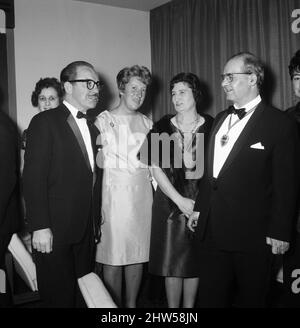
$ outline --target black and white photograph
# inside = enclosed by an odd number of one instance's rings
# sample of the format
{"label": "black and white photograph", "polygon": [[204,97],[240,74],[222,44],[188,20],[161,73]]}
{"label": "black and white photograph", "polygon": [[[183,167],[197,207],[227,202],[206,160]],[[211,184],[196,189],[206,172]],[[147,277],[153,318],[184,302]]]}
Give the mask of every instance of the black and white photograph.
{"label": "black and white photograph", "polygon": [[3,309],[95,309],[92,325],[134,326],[139,324],[200,325],[203,309],[267,309],[300,308],[300,0],[0,0],[0,316]]}

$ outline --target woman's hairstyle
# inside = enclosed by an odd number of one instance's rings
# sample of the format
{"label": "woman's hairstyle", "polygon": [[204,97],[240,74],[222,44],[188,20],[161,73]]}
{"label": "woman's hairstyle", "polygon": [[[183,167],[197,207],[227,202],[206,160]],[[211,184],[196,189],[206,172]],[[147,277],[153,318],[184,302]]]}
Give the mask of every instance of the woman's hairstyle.
{"label": "woman's hairstyle", "polygon": [[202,97],[201,84],[199,79],[195,74],[182,72],[173,77],[170,82],[170,92],[171,94],[175,84],[182,82],[182,83],[186,83],[192,91],[194,99],[197,105],[201,101]]}
{"label": "woman's hairstyle", "polygon": [[40,94],[43,89],[51,87],[55,89],[60,100],[61,100],[63,94],[62,91],[60,82],[55,78],[53,77],[54,78],[45,77],[47,78],[42,78],[36,83],[34,91],[32,93],[31,98],[31,102],[34,107],[37,107],[38,105],[38,98]]}
{"label": "woman's hairstyle", "polygon": [[144,66],[135,65],[131,67],[126,67],[121,70],[117,75],[116,79],[119,91],[123,91],[125,90],[125,86],[129,81],[132,77],[136,77],[143,83],[147,86],[150,84],[152,79],[151,74],[148,68]]}
{"label": "woman's hairstyle", "polygon": [[291,59],[288,67],[289,69],[289,73],[292,80],[294,74],[296,73],[300,74],[300,48]]}

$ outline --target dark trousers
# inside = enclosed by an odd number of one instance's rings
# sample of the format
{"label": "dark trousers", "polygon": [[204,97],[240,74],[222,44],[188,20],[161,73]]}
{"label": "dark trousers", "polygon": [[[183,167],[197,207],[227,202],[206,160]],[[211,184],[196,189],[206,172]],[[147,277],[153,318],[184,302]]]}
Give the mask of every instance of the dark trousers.
{"label": "dark trousers", "polygon": [[60,245],[55,243],[55,237],[54,235],[53,251],[48,254],[34,251],[34,259],[36,264],[38,288],[44,307],[67,308],[82,307],[86,307],[82,296],[78,286],[77,279],[94,270],[95,248],[94,237],[92,224],[89,224],[82,240],[76,244],[66,244]]}
{"label": "dark trousers", "polygon": [[[8,234],[9,235],[0,235],[0,269],[6,272],[5,263],[5,255],[7,251],[9,243],[11,239],[12,235]],[[12,305],[12,301],[10,287],[8,283],[8,280],[6,275],[6,292],[4,293],[0,293],[0,308],[7,307],[11,307]]]}
{"label": "dark trousers", "polygon": [[283,260],[283,269],[284,291],[285,291],[284,298],[283,306],[290,307],[300,307],[300,232],[295,237],[294,241],[291,245],[290,250],[284,255]]}
{"label": "dark trousers", "polygon": [[198,245],[199,253],[199,294],[197,306],[202,307],[265,307],[266,303],[267,294],[269,290],[272,261],[272,255],[270,247],[267,245],[259,251],[255,252],[249,252],[229,251],[218,249],[213,239],[210,224],[206,233],[206,238]]}

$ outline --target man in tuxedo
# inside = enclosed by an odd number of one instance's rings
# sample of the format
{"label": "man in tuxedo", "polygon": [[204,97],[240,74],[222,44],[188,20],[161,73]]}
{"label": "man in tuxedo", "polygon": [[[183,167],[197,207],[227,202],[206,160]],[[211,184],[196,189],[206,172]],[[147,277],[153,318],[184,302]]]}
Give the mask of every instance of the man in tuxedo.
{"label": "man in tuxedo", "polygon": [[69,63],[62,71],[60,77],[64,93],[64,99],[63,104],[54,109],[37,114],[32,120],[28,129],[24,168],[24,194],[29,228],[33,233],[32,242],[37,272],[38,288],[45,307],[80,307],[84,305],[77,283],[77,279],[93,270],[95,243],[97,236],[100,217],[99,213],[100,199],[99,190],[100,180],[96,178],[95,149],[96,134],[94,127],[86,119],[86,111],[95,107],[98,101],[100,84],[98,77],[92,65],[83,61]]}
{"label": "man in tuxedo", "polygon": [[9,243],[13,233],[18,231],[20,227],[20,205],[19,172],[19,162],[18,139],[17,129],[15,125],[7,115],[0,109],[0,307],[5,307],[10,305],[10,299],[9,288],[5,271],[5,255]]}
{"label": "man in tuxedo", "polygon": [[283,254],[288,250],[294,212],[297,186],[296,171],[296,155],[298,144],[297,130],[294,122],[282,112],[265,104],[259,95],[264,76],[263,66],[256,56],[249,53],[240,53],[230,58],[226,64],[222,76],[222,86],[228,100],[234,105],[217,115],[211,133],[206,161],[206,172],[195,203],[194,212],[187,223],[193,231],[195,226],[199,252],[199,305],[205,307],[226,307],[230,306],[247,307],[263,307],[266,303],[266,296],[269,284],[272,254]]}

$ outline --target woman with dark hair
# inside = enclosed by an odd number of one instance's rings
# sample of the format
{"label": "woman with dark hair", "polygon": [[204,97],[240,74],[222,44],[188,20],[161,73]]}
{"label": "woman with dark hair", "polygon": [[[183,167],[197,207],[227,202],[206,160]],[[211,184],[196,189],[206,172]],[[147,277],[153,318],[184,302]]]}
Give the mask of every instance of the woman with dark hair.
{"label": "woman with dark hair", "polygon": [[202,97],[200,81],[194,73],[181,73],[172,78],[170,85],[170,91],[176,115],[166,115],[158,121],[148,135],[148,144],[153,152],[153,137],[165,135],[170,136],[170,166],[163,162],[163,157],[165,153],[162,149],[158,160],[151,157],[151,168],[152,174],[158,185],[154,198],[152,210],[152,219],[149,266],[149,272],[155,275],[164,276],[167,300],[169,308],[176,308],[180,306],[187,308],[193,308],[198,287],[197,268],[197,259],[193,245],[193,237],[186,225],[188,216],[192,213],[201,175],[200,163],[204,156],[204,150],[201,146],[201,135],[206,139],[211,127],[213,119],[208,115],[197,112]]}
{"label": "woman with dark hair", "polygon": [[[285,301],[285,305],[289,307],[300,307],[300,301],[299,286],[300,286],[298,270],[300,269],[300,200],[299,198],[296,220],[296,225],[294,231],[294,237],[291,243],[289,251],[283,256],[283,280],[285,288],[286,296]],[[292,118],[296,120],[298,126],[299,136],[300,138],[300,48],[291,59],[289,66],[289,72],[292,83],[293,91],[297,104],[286,111]]]}
{"label": "woman with dark hair", "polygon": [[125,301],[125,307],[136,307],[136,301],[142,277],[143,264],[149,260],[150,229],[151,221],[152,192],[149,168],[141,165],[137,158],[137,153],[152,125],[152,121],[138,111],[145,99],[147,87],[151,81],[151,74],[146,67],[136,65],[122,69],[117,76],[117,82],[120,100],[118,105],[112,110],[103,112],[97,117],[96,125],[100,131],[101,143],[102,147],[96,159],[103,158],[103,163],[96,163],[104,168],[102,188],[102,215],[101,240],[97,247],[96,261],[103,264],[103,279],[118,306],[122,306],[122,276],[123,270],[126,284]]}
{"label": "woman with dark hair", "polygon": [[59,104],[62,98],[62,91],[60,82],[56,78],[52,78],[46,77],[47,78],[42,78],[36,83],[34,91],[32,92],[31,101],[33,106],[38,108],[40,112],[49,109],[56,108]]}
{"label": "woman with dark hair", "polygon": [[[39,111],[42,111],[55,108],[60,104],[62,97],[62,91],[60,82],[56,78],[52,77],[53,78],[45,77],[47,78],[42,78],[36,83],[35,88],[31,96],[31,102],[33,107],[37,107]],[[24,130],[22,137],[22,149],[25,149],[26,145],[26,130]]]}
{"label": "woman with dark hair", "polygon": [[296,120],[300,125],[300,50],[298,50],[292,58],[290,62],[289,68],[289,72],[292,83],[294,95],[296,99],[297,103],[296,105],[288,109],[287,112],[296,119]]}

